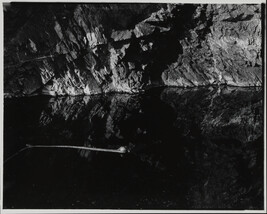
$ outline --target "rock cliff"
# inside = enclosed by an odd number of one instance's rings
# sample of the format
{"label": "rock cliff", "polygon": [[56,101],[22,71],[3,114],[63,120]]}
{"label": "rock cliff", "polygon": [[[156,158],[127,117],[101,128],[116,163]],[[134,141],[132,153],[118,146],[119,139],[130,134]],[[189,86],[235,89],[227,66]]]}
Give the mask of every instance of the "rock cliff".
{"label": "rock cliff", "polygon": [[4,6],[4,91],[7,96],[16,96],[37,94],[64,95],[87,95],[114,91],[134,93],[139,92],[151,87],[162,85],[188,87],[216,84],[224,84],[236,86],[262,86],[262,60],[261,5],[213,5],[171,4],[79,4],[12,3]]}

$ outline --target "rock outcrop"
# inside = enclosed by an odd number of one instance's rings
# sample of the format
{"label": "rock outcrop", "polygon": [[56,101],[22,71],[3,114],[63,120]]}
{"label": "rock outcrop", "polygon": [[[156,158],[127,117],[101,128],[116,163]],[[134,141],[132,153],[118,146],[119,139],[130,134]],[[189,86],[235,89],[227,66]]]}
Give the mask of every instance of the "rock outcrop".
{"label": "rock outcrop", "polygon": [[188,87],[216,84],[224,84],[238,86],[261,86],[262,82],[261,19],[261,5],[222,5],[166,4],[52,4],[13,3],[5,6],[4,17],[4,89],[6,96],[16,96],[37,94],[64,95],[87,95],[114,91],[119,92],[139,92],[151,87],[161,85]]}

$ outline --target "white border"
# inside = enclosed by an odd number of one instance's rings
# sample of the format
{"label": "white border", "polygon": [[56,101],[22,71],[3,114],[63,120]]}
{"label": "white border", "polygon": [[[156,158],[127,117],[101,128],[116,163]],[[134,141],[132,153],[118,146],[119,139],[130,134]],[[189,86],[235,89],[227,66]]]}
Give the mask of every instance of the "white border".
{"label": "white border", "polygon": [[71,1],[63,0],[40,0],[36,1],[32,0],[0,0],[0,2],[49,2],[53,3],[58,2],[64,2],[69,3],[73,2],[78,3],[106,3],[104,2],[109,3],[113,2],[116,3],[120,2],[129,3],[155,3],[182,3],[209,4],[255,4],[266,3],[266,1],[262,0],[205,0],[207,1],[203,0],[69,0]]}
{"label": "white border", "polygon": [[[267,202],[266,193],[266,129],[266,118],[264,118],[264,184],[264,210],[242,210],[238,211],[234,210],[127,210],[95,209],[53,209],[46,210],[44,209],[25,209],[21,210],[15,209],[2,209],[3,203],[3,148],[3,82],[3,72],[4,74],[3,55],[4,46],[3,41],[3,10],[2,3],[4,2],[8,3],[12,1],[6,0],[0,0],[0,47],[1,51],[0,56],[0,109],[0,165],[1,170],[0,173],[0,213],[7,214],[19,214],[38,213],[42,214],[47,213],[164,213],[229,213],[266,213],[266,200]],[[262,0],[205,0],[207,1],[201,0],[142,0],[114,0],[116,1],[109,0],[105,0],[101,1],[97,0],[84,1],[80,0],[73,0],[69,1],[65,0],[39,0],[38,2],[49,2],[53,3],[58,2],[66,2],[68,3],[73,2],[77,3],[81,2],[86,3],[86,2],[91,3],[109,2],[142,3],[195,3],[226,4],[258,4],[265,3],[265,9],[266,7],[266,1]],[[265,68],[263,77],[264,87],[264,114],[266,117],[266,59],[264,59],[264,66]],[[32,0],[15,0],[11,2],[37,2]],[[265,15],[265,20],[264,33],[266,39],[266,13]],[[265,40],[264,52],[266,57],[266,42]]]}
{"label": "white border", "polygon": [[77,210],[79,209],[73,210],[74,209],[66,210],[51,210],[36,210],[38,209],[32,210],[19,210],[13,209],[15,210],[10,210],[6,209],[8,210],[4,210],[3,214],[14,214],[12,213],[21,214],[36,213],[40,214],[53,213],[138,213],[187,213],[265,213],[264,211],[254,210],[244,210],[246,211],[240,210],[242,211],[224,210],[219,211],[213,210],[195,210],[197,211],[191,210],[142,210],[117,210],[105,209],[99,210],[101,209],[81,210]]}
{"label": "white border", "polygon": [[4,211],[2,211],[3,199],[3,190],[2,192],[3,186],[3,126],[4,128],[3,119],[3,101],[4,103],[3,92],[4,88],[3,83],[4,64],[3,62],[4,56],[3,52],[4,48],[3,39],[3,11],[2,4],[1,0],[0,1],[0,44],[0,51],[1,49],[0,56],[1,56],[0,59],[0,170],[1,168],[0,175],[0,214]]}

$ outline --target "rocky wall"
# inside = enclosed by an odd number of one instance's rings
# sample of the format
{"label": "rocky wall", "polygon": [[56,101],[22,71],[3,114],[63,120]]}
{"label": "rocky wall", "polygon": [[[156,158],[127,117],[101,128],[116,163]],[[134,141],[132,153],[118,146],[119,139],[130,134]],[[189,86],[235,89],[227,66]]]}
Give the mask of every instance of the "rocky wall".
{"label": "rocky wall", "polygon": [[179,4],[57,4],[12,3],[4,6],[4,90],[6,96],[17,96],[38,94],[61,95],[86,95],[109,92],[126,92],[133,93],[142,91],[148,88],[162,85],[186,87],[223,84],[237,86],[262,86],[261,17],[261,5],[209,5]]}

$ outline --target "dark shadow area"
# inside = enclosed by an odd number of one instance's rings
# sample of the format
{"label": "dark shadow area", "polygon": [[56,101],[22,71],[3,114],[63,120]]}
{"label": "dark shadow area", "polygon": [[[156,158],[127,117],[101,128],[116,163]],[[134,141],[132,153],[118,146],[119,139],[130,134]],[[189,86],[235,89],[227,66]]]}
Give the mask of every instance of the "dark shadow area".
{"label": "dark shadow area", "polygon": [[[251,209],[263,209],[263,123],[262,90],[254,88],[209,88],[196,89],[162,88],[153,89],[141,94],[114,94],[86,97],[41,97],[5,99],[4,108],[4,208],[29,209],[55,209],[59,208],[96,209],[232,209],[236,210]],[[115,149],[125,145],[129,152],[124,155],[71,149],[47,148],[29,148],[9,158],[27,144],[38,145],[68,145]]]}

